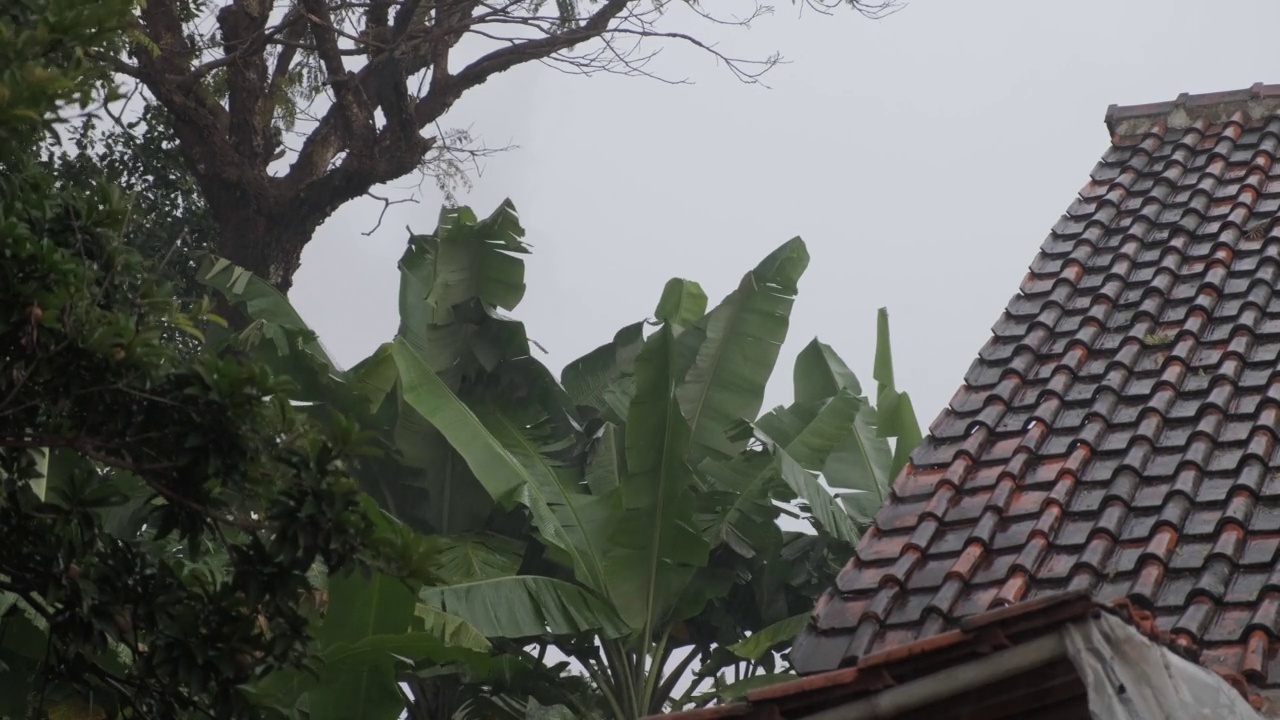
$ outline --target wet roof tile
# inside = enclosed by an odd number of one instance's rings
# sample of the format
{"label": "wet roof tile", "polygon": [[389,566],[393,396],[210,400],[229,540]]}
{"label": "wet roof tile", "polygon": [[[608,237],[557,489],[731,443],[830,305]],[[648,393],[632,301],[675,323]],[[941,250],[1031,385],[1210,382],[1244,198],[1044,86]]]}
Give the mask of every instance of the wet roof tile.
{"label": "wet roof tile", "polygon": [[1179,102],[1108,110],[1113,143],[1048,237],[955,395],[894,485],[894,491],[792,657],[802,674],[854,664],[861,654],[901,645],[956,628],[963,618],[1070,589],[1085,589],[1098,600],[1123,600],[1153,611],[1156,627],[1202,649],[1203,657],[1263,688],[1280,684],[1280,488],[1280,221],[1280,86],[1256,86],[1217,103],[1184,96]]}

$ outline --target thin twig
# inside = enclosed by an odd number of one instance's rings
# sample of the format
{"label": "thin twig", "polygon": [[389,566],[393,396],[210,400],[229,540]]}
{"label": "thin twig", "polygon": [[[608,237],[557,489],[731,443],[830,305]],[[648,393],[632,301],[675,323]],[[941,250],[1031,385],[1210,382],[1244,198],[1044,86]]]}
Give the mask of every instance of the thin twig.
{"label": "thin twig", "polygon": [[361,233],[366,237],[370,236],[380,228],[387,210],[390,206],[405,203],[416,203],[419,201],[413,196],[396,200],[392,200],[388,198],[380,196],[371,191],[366,193],[367,196],[384,203],[383,204],[376,223],[369,231]]}

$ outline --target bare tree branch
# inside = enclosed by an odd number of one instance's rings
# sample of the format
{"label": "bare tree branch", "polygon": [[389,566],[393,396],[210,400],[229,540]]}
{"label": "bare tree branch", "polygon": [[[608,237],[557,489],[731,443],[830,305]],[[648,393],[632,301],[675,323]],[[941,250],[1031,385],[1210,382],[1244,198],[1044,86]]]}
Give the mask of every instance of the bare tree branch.
{"label": "bare tree branch", "polygon": [[418,203],[417,199],[411,196],[406,198],[397,199],[393,200],[383,196],[378,195],[372,192],[367,192],[366,196],[383,203],[375,225],[369,230],[361,234],[367,238],[379,229],[384,219],[386,211],[390,206],[405,203]]}
{"label": "bare tree branch", "polygon": [[[466,184],[467,169],[494,149],[472,147],[468,135],[440,131],[438,124],[465,94],[501,73],[526,63],[538,63],[572,74],[616,73],[683,85],[689,78],[668,76],[656,62],[665,44],[680,43],[709,55],[743,83],[758,84],[781,57],[743,58],[722,50],[712,40],[684,27],[666,3],[649,0],[356,0],[214,0],[215,9],[190,19],[187,0],[148,0],[138,6],[136,28],[153,47],[139,41],[131,50],[134,66],[118,58],[102,58],[114,71],[137,78],[169,113],[183,158],[199,183],[219,229],[218,252],[286,289],[310,234],[341,205],[410,173],[433,178],[449,200],[454,186]],[[733,5],[735,13],[725,16],[689,0],[677,5],[711,26],[745,29],[771,10],[757,1]],[[842,4],[869,18],[885,17],[901,7],[893,0],[798,0],[802,8],[829,13]],[[287,170],[277,177],[268,169],[283,153],[291,158]],[[296,151],[282,147],[284,132],[297,134]],[[435,125],[436,136],[423,135]]]}

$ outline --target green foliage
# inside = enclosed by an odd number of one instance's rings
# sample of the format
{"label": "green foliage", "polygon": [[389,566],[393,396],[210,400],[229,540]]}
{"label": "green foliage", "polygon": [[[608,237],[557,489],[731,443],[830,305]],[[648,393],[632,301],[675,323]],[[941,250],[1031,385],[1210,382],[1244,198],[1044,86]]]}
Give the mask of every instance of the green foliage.
{"label": "green foliage", "polygon": [[250,682],[274,671],[300,667],[312,657],[306,599],[315,595],[315,569],[362,564],[422,580],[429,577],[426,548],[362,496],[345,467],[347,452],[363,445],[352,424],[336,416],[321,427],[288,401],[294,386],[265,366],[203,342],[220,321],[203,304],[184,309],[174,299],[173,289],[122,238],[131,226],[130,205],[117,187],[103,181],[60,178],[36,161],[42,136],[68,101],[86,102],[96,78],[84,58],[110,40],[127,4],[27,0],[0,9],[0,308],[0,715],[11,717],[253,718],[263,713],[245,690]]}
{"label": "green foliage", "polygon": [[656,319],[677,328],[689,327],[706,313],[707,298],[699,283],[674,277],[665,287],[654,314]]}
{"label": "green foliage", "polygon": [[576,635],[584,633],[596,633],[607,640],[625,635],[628,630],[613,608],[581,586],[546,577],[507,576],[425,589],[422,596],[426,605],[456,615],[488,637],[515,639],[540,636],[549,633],[556,635]]}
{"label": "green foliage", "polygon": [[693,359],[679,387],[680,404],[692,427],[692,451],[696,457],[730,457],[745,444],[744,440],[735,441],[726,434],[726,429],[741,420],[753,418],[760,409],[767,381],[771,374],[789,326],[789,317],[800,278],[808,266],[809,256],[803,242],[797,237],[778,248],[743,278],[738,288],[713,310],[695,323],[690,332],[681,336],[681,345],[685,355]]}
{"label": "green foliage", "polygon": [[70,103],[84,110],[99,96],[100,82],[106,77],[105,71],[88,57],[93,51],[108,48],[116,41],[132,4],[124,0],[85,3],[78,0],[24,0],[5,4],[0,10],[0,129],[0,155],[5,169],[16,169],[13,163],[26,156],[17,151],[29,151],[57,121],[55,107]]}
{"label": "green foliage", "polygon": [[[534,358],[522,324],[507,317],[525,295],[523,230],[509,202],[484,219],[465,208],[446,209],[434,233],[413,236],[402,261],[398,336],[349,371],[338,368],[282,293],[226,260],[203,256],[215,226],[174,142],[168,117],[152,106],[130,126],[80,125],[73,154],[46,143],[59,102],[86,105],[109,86],[92,58],[119,55],[126,36],[137,54],[163,51],[137,30],[119,31],[129,4],[23,0],[0,9],[0,528],[0,713],[25,717],[256,717],[392,719],[407,705],[411,718],[629,718],[736,694],[778,679],[779,655],[820,592],[827,588],[919,434],[909,402],[894,386],[884,318],[876,362],[876,406],[835,352],[815,341],[796,364],[796,404],[759,415],[809,254],[798,238],[765,257],[712,311],[699,284],[681,279],[667,283],[652,320],[636,322],[563,371],[560,382]],[[273,91],[284,96],[266,121],[279,130],[293,125],[298,105],[325,85],[316,54],[303,50]],[[231,331],[199,300],[192,274],[249,322]],[[227,97],[231,70],[221,67],[191,85],[193,102]],[[798,502],[813,532],[783,532],[777,523]],[[169,4],[188,27],[208,11],[201,2]],[[580,22],[577,3],[557,3],[562,28]],[[675,686],[692,670],[694,683],[680,695]],[[550,662],[548,648],[574,661]]]}
{"label": "green foliage", "polygon": [[70,142],[49,143],[44,161],[63,187],[82,187],[93,184],[113,184],[124,194],[129,220],[121,239],[147,259],[155,261],[151,268],[173,284],[176,296],[192,302],[206,293],[195,280],[201,256],[210,249],[217,230],[196,182],[183,163],[165,113],[159,106],[147,103],[137,117],[126,124],[101,127],[102,116],[89,116],[68,134]]}
{"label": "green foliage", "polygon": [[[312,374],[310,402],[354,410],[388,454],[381,462],[353,464],[362,484],[388,511],[431,533],[439,584],[422,589],[416,613],[441,640],[435,651],[399,661],[396,678],[412,687],[412,717],[516,717],[558,705],[579,718],[635,718],[670,707],[687,707],[771,681],[789,642],[847,557],[896,472],[894,437],[904,458],[919,437],[908,399],[892,383],[886,324],[877,351],[878,405],[872,406],[850,368],[827,346],[814,340],[796,359],[796,402],[756,417],[786,330],[808,251],[798,239],[786,243],[745,275],[738,289],[709,312],[699,285],[683,279],[667,283],[652,321],[639,321],[564,369],[561,383],[532,358],[522,324],[503,316],[524,295],[522,234],[509,202],[485,219],[464,208],[445,211],[434,234],[413,236],[401,264],[400,331],[395,339],[347,373],[336,371],[282,296],[253,289],[266,283],[215,260],[201,276],[240,303],[255,323],[230,341],[264,361]],[[591,693],[565,692],[583,680],[537,657],[549,647],[568,657],[590,677]],[[813,532],[782,531],[777,523],[797,503]],[[317,708],[315,697],[302,695],[293,709]],[[674,687],[690,671],[695,682],[681,694]],[[439,505],[467,510],[441,517]],[[342,698],[326,693],[326,709]]]}

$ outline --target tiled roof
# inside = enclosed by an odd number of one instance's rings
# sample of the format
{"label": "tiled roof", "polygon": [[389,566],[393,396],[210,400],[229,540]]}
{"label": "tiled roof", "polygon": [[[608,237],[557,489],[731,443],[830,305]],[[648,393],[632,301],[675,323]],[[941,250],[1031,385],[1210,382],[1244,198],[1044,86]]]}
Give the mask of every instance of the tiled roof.
{"label": "tiled roof", "polygon": [[1280,86],[1257,86],[1240,92],[1180,97],[1176,102],[1111,109],[1106,113],[1113,144],[1047,239],[954,398],[932,426],[833,589],[820,600],[811,625],[796,642],[792,660],[803,674],[853,665],[862,657],[954,629],[961,618],[1068,590],[1084,590],[1100,602],[1123,600],[1150,611],[1156,630],[1199,650],[1202,664],[1261,688],[1280,686],[1280,294],[1280,107]]}
{"label": "tiled roof", "polygon": [[[651,720],[721,720],[726,717],[748,720],[778,720],[807,717],[813,713],[919,679],[945,673],[966,662],[1027,643],[1102,610],[1081,593],[1062,593],[964,618],[953,630],[865,656],[853,666],[748,691],[742,702],[653,716]],[[1037,717],[1046,709],[1079,709],[1086,703],[1085,690],[1067,660],[1052,665],[1031,667],[996,686],[968,688],[1001,705],[1037,712],[1026,716]],[[1055,697],[1027,697],[1037,687],[1044,696],[1043,684],[1021,675],[1033,675],[1040,682],[1053,675],[1061,692]],[[974,714],[982,703],[974,701],[965,706],[973,717],[1006,717],[991,711]],[[1121,608],[1107,609],[1133,624]],[[921,711],[911,717],[938,717],[937,713]],[[1087,717],[1086,711],[1062,715],[1068,717]],[[955,697],[941,704],[950,707]]]}

